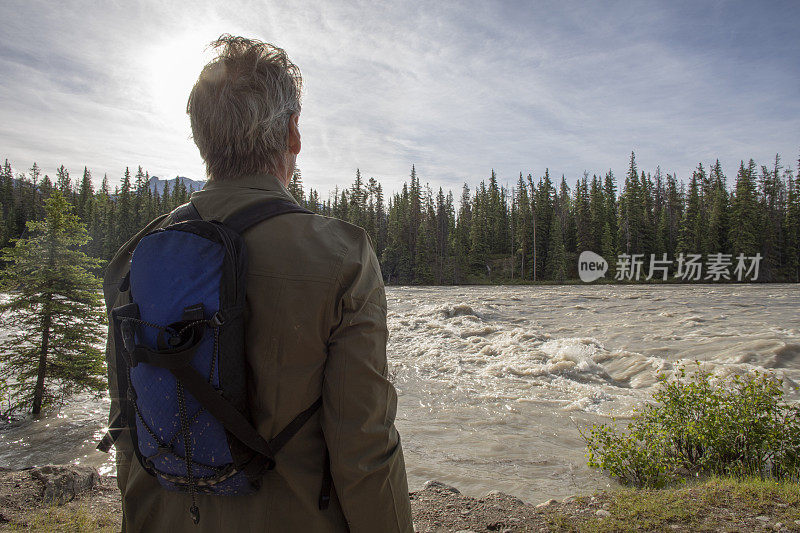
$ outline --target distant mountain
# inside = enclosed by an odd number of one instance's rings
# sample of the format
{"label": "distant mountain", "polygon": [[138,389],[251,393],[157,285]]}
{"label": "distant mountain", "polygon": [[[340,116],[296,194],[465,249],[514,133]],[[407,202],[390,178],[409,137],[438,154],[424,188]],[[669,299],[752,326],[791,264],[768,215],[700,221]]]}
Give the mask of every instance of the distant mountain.
{"label": "distant mountain", "polygon": [[184,184],[188,192],[196,191],[202,189],[206,182],[203,180],[195,180],[181,176],[171,179],[161,179],[156,176],[151,176],[149,183],[150,189],[158,194],[162,194],[167,183],[169,183],[169,187],[170,191],[173,191],[179,179]]}

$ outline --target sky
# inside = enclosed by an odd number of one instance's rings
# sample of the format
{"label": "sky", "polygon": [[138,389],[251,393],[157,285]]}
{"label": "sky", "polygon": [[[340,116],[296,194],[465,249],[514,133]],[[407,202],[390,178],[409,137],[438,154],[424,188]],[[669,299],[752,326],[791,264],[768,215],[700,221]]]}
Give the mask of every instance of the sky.
{"label": "sky", "polygon": [[584,173],[625,175],[631,150],[636,152],[639,169],[674,173],[685,181],[700,161],[706,165],[719,158],[731,183],[742,158],[771,165],[776,153],[795,170],[800,149],[800,2],[663,1],[579,2],[406,1],[402,2],[289,1],[51,2],[1,0],[0,5],[0,155],[22,172],[35,162],[52,177],[61,163],[77,178],[88,165],[97,184],[106,172],[113,188],[127,167],[141,167],[160,177],[205,178],[204,165],[191,138],[185,100],[203,65],[213,56],[206,45],[222,33],[245,35],[284,47],[305,78],[300,124],[303,144],[298,160],[305,185],[325,192],[351,183],[358,167],[364,177],[376,177],[390,193],[399,190],[414,164],[422,182],[458,192],[465,182],[473,187],[495,170],[502,184],[514,185],[520,172],[540,177],[548,167],[552,176],[573,182]]}

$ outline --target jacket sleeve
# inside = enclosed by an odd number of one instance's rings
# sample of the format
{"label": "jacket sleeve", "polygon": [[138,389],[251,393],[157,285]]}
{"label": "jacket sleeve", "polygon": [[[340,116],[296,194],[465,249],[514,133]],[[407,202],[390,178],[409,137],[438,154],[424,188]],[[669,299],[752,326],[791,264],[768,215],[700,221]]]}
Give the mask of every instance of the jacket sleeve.
{"label": "jacket sleeve", "polygon": [[412,532],[410,504],[403,455],[399,436],[394,425],[397,402],[396,390],[387,377],[386,345],[388,337],[386,299],[380,268],[366,233],[362,230],[343,260],[338,280],[323,388],[322,426],[329,451],[333,483],[343,511],[352,532]]}

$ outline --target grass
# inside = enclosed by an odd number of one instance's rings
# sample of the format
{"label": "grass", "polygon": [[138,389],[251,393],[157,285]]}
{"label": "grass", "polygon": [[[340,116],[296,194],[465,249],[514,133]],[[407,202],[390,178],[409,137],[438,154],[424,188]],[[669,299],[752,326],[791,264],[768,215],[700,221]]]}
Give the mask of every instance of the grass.
{"label": "grass", "polygon": [[762,530],[779,522],[789,530],[800,531],[800,502],[800,482],[713,477],[706,480],[674,488],[660,489],[647,489],[625,488],[604,493],[599,498],[610,515],[600,518],[594,513],[575,515],[564,509],[552,511],[549,522],[553,531],[571,532],[686,531],[750,531],[758,528]]}
{"label": "grass", "polygon": [[23,523],[15,523],[9,524],[9,531],[39,531],[73,533],[106,532],[110,533],[119,530],[113,514],[107,512],[95,513],[85,503],[80,505],[52,506],[41,509],[33,510]]}

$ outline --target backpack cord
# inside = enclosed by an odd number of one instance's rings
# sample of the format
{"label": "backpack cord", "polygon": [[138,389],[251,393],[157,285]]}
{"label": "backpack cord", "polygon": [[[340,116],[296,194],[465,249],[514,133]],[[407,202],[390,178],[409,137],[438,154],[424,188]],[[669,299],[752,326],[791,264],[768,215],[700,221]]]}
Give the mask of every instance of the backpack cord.
{"label": "backpack cord", "polygon": [[193,474],[191,445],[189,435],[189,428],[186,410],[184,390],[180,380],[176,380],[177,395],[179,410],[179,414],[184,444],[184,455],[186,466],[192,504],[189,510],[191,516],[194,524],[198,524],[200,519],[199,510],[196,503],[197,484]]}

